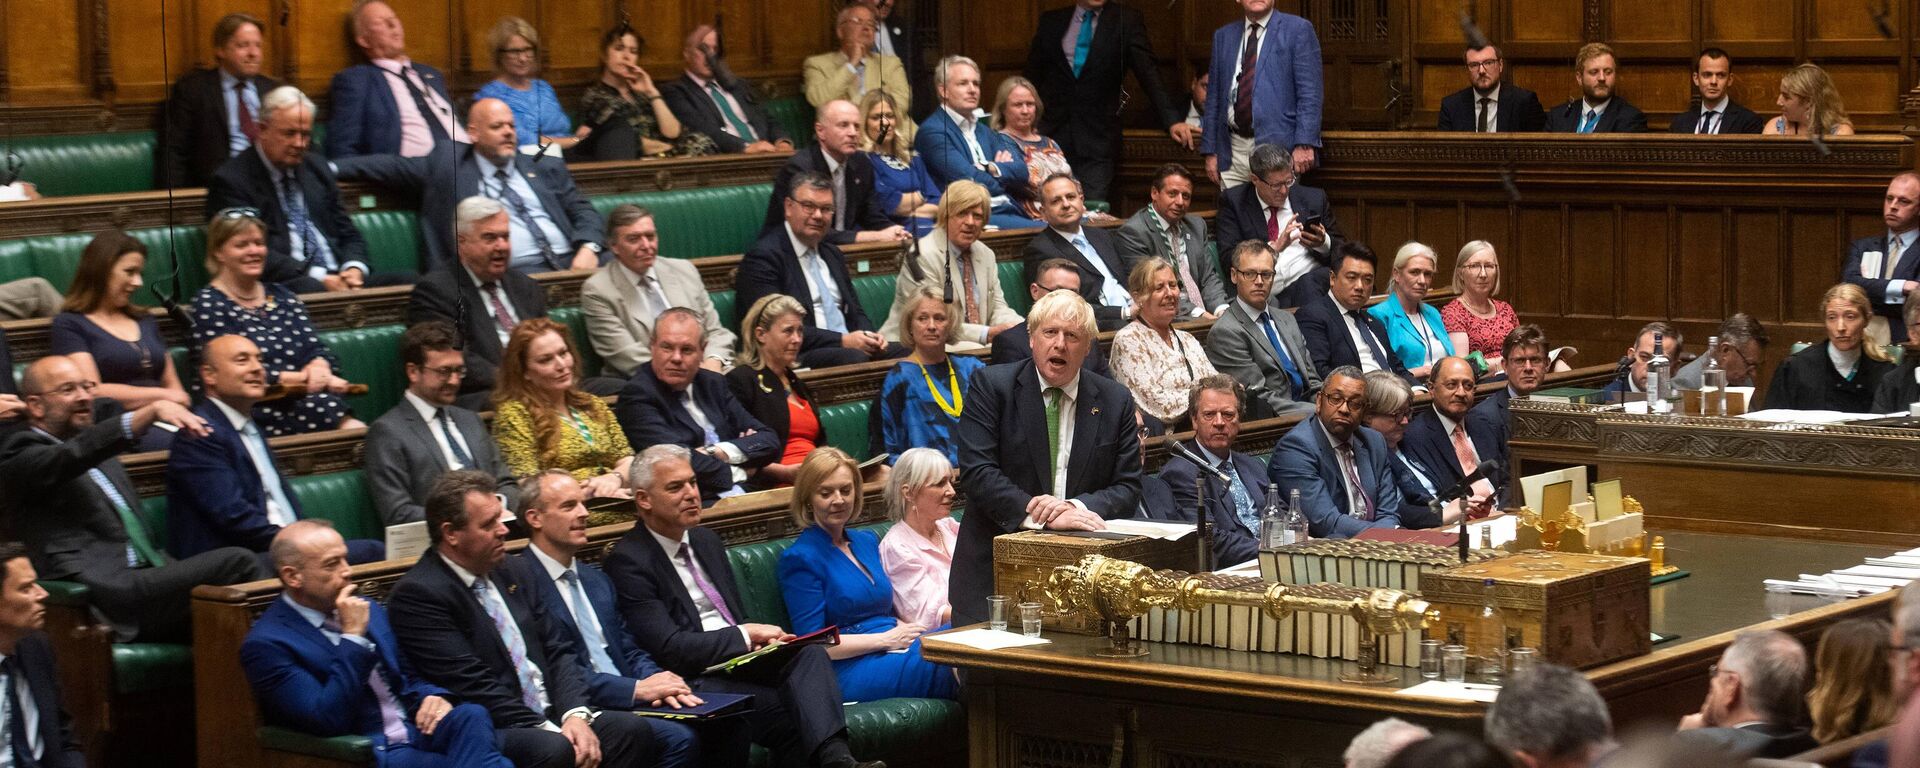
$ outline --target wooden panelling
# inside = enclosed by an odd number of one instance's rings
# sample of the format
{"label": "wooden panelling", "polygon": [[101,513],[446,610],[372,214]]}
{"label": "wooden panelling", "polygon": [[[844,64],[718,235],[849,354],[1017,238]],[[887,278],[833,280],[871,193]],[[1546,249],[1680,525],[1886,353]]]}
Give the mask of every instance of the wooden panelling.
{"label": "wooden panelling", "polygon": [[1505,39],[1517,42],[1544,42],[1565,43],[1575,47],[1582,40],[1583,4],[1561,0],[1542,0],[1538,2],[1501,2],[1505,12],[1503,17],[1508,34]]}
{"label": "wooden panelling", "polygon": [[1694,24],[1695,20],[1694,3],[1671,0],[1615,0],[1609,4],[1608,20],[1611,32],[1611,40],[1615,43],[1691,42],[1695,35]]}
{"label": "wooden panelling", "polygon": [[1709,41],[1774,41],[1781,42],[1790,41],[1793,37],[1796,17],[1794,0],[1749,0],[1741,3],[1703,3],[1704,38]]}
{"label": "wooden panelling", "polygon": [[9,102],[54,103],[83,99],[89,97],[88,70],[82,66],[92,46],[82,46],[88,34],[83,25],[82,9],[92,4],[69,0],[8,0],[3,16],[5,23],[5,64],[8,88],[6,95]]}

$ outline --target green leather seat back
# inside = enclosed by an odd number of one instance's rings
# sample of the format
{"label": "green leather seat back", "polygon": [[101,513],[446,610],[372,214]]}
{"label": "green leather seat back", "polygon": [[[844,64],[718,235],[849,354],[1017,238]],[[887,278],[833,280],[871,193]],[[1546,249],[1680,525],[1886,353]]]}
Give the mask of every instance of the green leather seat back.
{"label": "green leather seat back", "polygon": [[1024,279],[1024,261],[998,262],[998,276],[1003,293],[1009,306],[1024,317],[1031,306],[1032,299]]}
{"label": "green leather seat back", "polygon": [[6,282],[35,276],[31,259],[31,248],[28,237],[15,239],[0,240],[0,282]]}
{"label": "green leather seat back", "polygon": [[853,402],[832,404],[819,408],[819,414],[827,444],[842,449],[860,461],[870,457],[869,443],[871,436],[869,418],[873,404],[871,399]]}
{"label": "green leather seat back", "polygon": [[736,307],[736,292],[732,288],[710,292],[709,297],[713,304],[717,316],[723,324],[739,335],[741,329],[733,327]]}
{"label": "green leather seat back", "polygon": [[747,621],[790,628],[790,620],[777,578],[777,564],[779,557],[792,543],[792,538],[729,547],[727,551],[729,561],[742,596]]}
{"label": "green leather seat back", "polygon": [[564,325],[569,329],[578,358],[576,362],[579,376],[595,376],[600,373],[603,363],[590,341],[585,327],[583,311],[579,306],[555,308],[549,311],[548,318]]}
{"label": "green leather seat back", "polygon": [[369,388],[367,394],[348,399],[355,416],[369,424],[400,400],[407,384],[399,353],[399,343],[405,329],[401,323],[352,329],[322,330],[319,335],[340,360],[345,378],[355,383],[365,383]]}
{"label": "green leather seat back", "polygon": [[815,110],[805,101],[804,97],[796,95],[788,97],[767,100],[763,102],[769,121],[783,129],[792,140],[796,149],[804,149],[814,144],[814,133],[813,129]]}
{"label": "green leather seat back", "polygon": [[260,744],[266,750],[293,753],[351,765],[375,765],[374,754],[370,737],[354,735],[333,737],[315,736],[276,726],[262,726],[256,731]]}
{"label": "green leather seat back", "polygon": [[369,265],[377,272],[405,271],[424,272],[418,253],[418,234],[417,215],[411,211],[362,211],[350,214],[354,224],[366,241]]}
{"label": "green leather seat back", "polygon": [[[896,275],[860,275],[852,278],[852,283],[860,305],[876,330],[884,325],[891,310],[892,303],[898,280]],[[899,339],[887,339],[891,342]]]}
{"label": "green leather seat back", "polygon": [[334,473],[292,476],[290,483],[305,516],[329,520],[343,538],[383,540],[385,528],[373,507],[365,486],[364,471],[357,469]]}
{"label": "green leather seat back", "polygon": [[9,144],[24,164],[22,178],[35,184],[44,197],[141,191],[152,189],[156,139],[153,130],[76,135],[55,135],[15,138]]}
{"label": "green leather seat back", "polygon": [[763,184],[627,193],[595,197],[591,203],[604,216],[616,206],[629,203],[642,206],[653,212],[660,235],[660,256],[676,258],[693,258],[743,253],[753,244],[764,220],[773,185]]}
{"label": "green leather seat back", "polygon": [[135,301],[152,306],[161,306],[160,295],[174,291],[176,279],[174,272],[178,268],[177,280],[179,295],[173,298],[181,305],[189,304],[192,298],[210,279],[205,266],[206,256],[205,226],[194,224],[134,230],[128,233],[148,247],[148,254],[143,275],[145,284],[135,297]]}
{"label": "green leather seat back", "polygon": [[967,724],[965,710],[959,702],[945,699],[917,698],[891,698],[850,704],[844,710],[851,751],[863,759],[881,759],[892,765],[909,765],[933,767],[956,767],[966,764]]}
{"label": "green leather seat back", "polygon": [[64,233],[55,235],[45,235],[26,238],[32,274],[45,278],[64,294],[68,291],[76,272],[82,251],[94,237],[94,233]]}
{"label": "green leather seat back", "polygon": [[117,643],[112,646],[113,686],[116,694],[131,694],[152,691],[190,691],[193,681],[193,654],[191,645],[166,643]]}

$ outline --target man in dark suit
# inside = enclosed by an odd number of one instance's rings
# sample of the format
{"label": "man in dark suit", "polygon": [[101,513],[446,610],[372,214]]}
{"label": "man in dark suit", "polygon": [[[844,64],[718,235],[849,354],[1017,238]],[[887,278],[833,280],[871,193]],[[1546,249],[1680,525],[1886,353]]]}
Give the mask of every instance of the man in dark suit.
{"label": "man in dark suit", "polygon": [[1901,306],[1920,291],[1920,252],[1913,247],[1920,244],[1920,175],[1904,172],[1890,180],[1883,202],[1883,221],[1887,228],[1882,234],[1859,239],[1851,244],[1841,279],[1860,287],[1866,292],[1876,315],[1886,319],[1890,338],[1897,344],[1908,340],[1907,330],[1901,320]]}
{"label": "man in dark suit", "polygon": [[427,274],[411,292],[405,318],[409,326],[432,320],[448,322],[457,330],[465,369],[458,402],[472,410],[483,410],[496,381],[497,370],[513,327],[524,319],[547,316],[544,290],[531,278],[510,268],[510,224],[505,206],[490,198],[475,196],[462,201],[454,218],[458,260]]}
{"label": "man in dark suit", "polygon": [[361,735],[372,740],[375,765],[381,768],[513,768],[495,747],[496,736],[487,711],[475,703],[452,704],[450,693],[417,677],[395,638],[382,605],[355,595],[345,540],[324,521],[298,521],[277,533],[270,549],[284,591],[256,619],[240,648],[240,663],[267,723],[320,737]]}
{"label": "man in dark suit", "polygon": [[1393,351],[1384,324],[1365,311],[1373,291],[1375,256],[1363,243],[1343,242],[1335,254],[1329,290],[1313,297],[1296,311],[1295,317],[1317,371],[1330,371],[1338,367],[1351,366],[1367,371],[1382,369],[1389,370],[1412,383],[1417,383]]}
{"label": "man in dark suit", "polygon": [[63,355],[36,359],[20,381],[26,421],[0,441],[0,506],[12,534],[28,544],[41,578],[77,581],[90,587],[91,600],[113,626],[116,642],[186,642],[191,591],[196,585],[241,583],[265,577],[266,571],[248,549],[228,547],[177,560],[164,555],[158,538],[142,517],[132,481],[117,457],[157,423],[172,425],[183,435],[207,433],[207,422],[183,407],[164,400],[95,421],[95,393],[96,384]]}
{"label": "man in dark suit", "polygon": [[786,208],[789,192],[797,179],[807,174],[820,174],[829,180],[833,207],[827,215],[827,228],[824,240],[837,246],[858,242],[908,241],[912,235],[887,217],[874,194],[874,174],[869,157],[860,150],[860,115],[857,106],[843,100],[835,100],[821,106],[816,112],[815,145],[793,155],[777,174],[762,233],[766,235],[775,232],[789,219]]}
{"label": "man in dark suit", "polygon": [[0,752],[10,759],[10,766],[48,768],[86,768],[86,758],[71,734],[71,719],[62,705],[51,644],[44,632],[46,590],[37,583],[38,576],[23,545],[9,541],[0,543],[0,658],[0,684],[6,685],[8,705],[0,725],[6,736],[0,742]]}
{"label": "man in dark suit", "polygon": [[661,87],[661,95],[684,128],[711,137],[722,152],[752,154],[793,150],[794,144],[779,125],[770,121],[751,84],[733,74],[720,59],[718,33],[712,25],[702,24],[694,28],[685,38],[682,49],[683,77]]}
{"label": "man in dark suit", "polygon": [[1812,674],[1805,649],[1793,636],[1777,630],[1749,630],[1739,632],[1717,662],[1701,711],[1682,717],[1674,741],[1711,747],[1735,758],[1781,759],[1819,746],[1802,724],[1806,693]]}
{"label": "man in dark suit", "polygon": [[[169,551],[184,557],[223,547],[236,546],[264,554],[278,530],[304,516],[292,485],[278,470],[265,436],[252,419],[252,408],[266,395],[266,375],[257,345],[246,337],[228,334],[209,341],[203,352],[200,374],[206,397],[193,411],[208,424],[207,435],[174,440],[167,465]],[[384,560],[383,543],[356,539],[348,543],[354,564]]]}
{"label": "man in dark suit", "polygon": [[362,0],[355,4],[350,22],[354,42],[367,61],[337,73],[331,81],[327,154],[335,159],[374,154],[424,157],[441,144],[467,141],[448,96],[445,78],[434,67],[412,62],[407,56],[403,25],[391,7],[379,0]]}
{"label": "man in dark suit", "polygon": [[1139,499],[1140,449],[1134,401],[1126,388],[1104,377],[1083,375],[1082,362],[1097,335],[1091,307],[1076,295],[1060,291],[1041,297],[1028,314],[1033,346],[1032,362],[992,366],[975,373],[957,430],[960,487],[969,501],[955,547],[949,590],[955,627],[985,620],[985,598],[993,592],[992,538],[1022,529],[1103,530],[1105,520],[1135,516]]}
{"label": "man in dark suit", "polygon": [[1635,345],[1627,349],[1619,367],[1619,375],[1603,388],[1603,393],[1610,395],[1619,394],[1631,397],[1645,392],[1648,366],[1656,354],[1666,356],[1670,362],[1679,358],[1679,350],[1684,340],[1678,328],[1662,321],[1655,321],[1645,324],[1636,336]]}
{"label": "man in dark suit", "polygon": [[1197,514],[1202,496],[1196,490],[1196,478],[1204,484],[1204,499],[1214,531],[1213,553],[1215,568],[1224,568],[1254,559],[1259,549],[1260,515],[1267,469],[1257,457],[1231,450],[1240,430],[1245,388],[1230,375],[1219,374],[1202,378],[1193,389],[1189,412],[1193,414],[1195,437],[1184,446],[1228,476],[1230,483],[1223,483],[1211,473],[1205,473],[1177,452],[1170,455],[1158,476],[1169,485],[1178,508],[1190,518]]}
{"label": "man in dark suit", "polygon": [[753,708],[745,716],[752,741],[770,750],[781,768],[856,765],[847,743],[841,692],[823,647],[804,646],[782,666],[765,668],[749,664],[730,674],[703,676],[702,670],[773,642],[794,639],[781,627],[746,621],[744,602],[719,535],[699,525],[701,510],[699,485],[685,447],[663,443],[643,449],[630,464],[638,523],[608,550],[601,565],[614,587],[619,611],[637,646],[663,668],[682,677],[696,694],[707,691],[753,695]]}
{"label": "man in dark suit", "polygon": [[1265,241],[1276,255],[1275,273],[1269,299],[1276,310],[1298,307],[1327,289],[1328,258],[1342,236],[1324,190],[1295,183],[1297,178],[1283,149],[1274,145],[1263,145],[1250,152],[1249,183],[1223,191],[1214,224],[1217,249],[1223,274],[1231,274],[1230,258],[1234,248],[1246,240]]}
{"label": "man in dark suit", "polygon": [[1148,258],[1160,258],[1174,266],[1181,289],[1178,313],[1179,318],[1212,319],[1227,306],[1231,294],[1214,260],[1207,258],[1208,231],[1204,220],[1190,212],[1194,179],[1184,166],[1178,163],[1169,163],[1159,167],[1151,184],[1149,203],[1126,220],[1118,230],[1117,249],[1128,272],[1139,262]]}
{"label": "man in dark suit", "polygon": [[1079,182],[1070,175],[1062,173],[1049,177],[1040,186],[1048,228],[1028,240],[1023,252],[1026,276],[1030,283],[1037,281],[1039,265],[1056,258],[1072,263],[1079,272],[1079,295],[1091,306],[1099,330],[1114,330],[1124,325],[1133,313],[1133,301],[1126,288],[1127,272],[1110,233],[1103,228],[1084,226],[1085,206]]}
{"label": "man in dark suit", "polygon": [[[1433,474],[1428,476],[1443,491],[1455,487],[1466,475],[1475,471],[1483,460],[1496,458],[1504,454],[1496,435],[1481,421],[1468,418],[1474,399],[1475,376],[1472,364],[1463,358],[1449,356],[1436,361],[1430,373],[1432,407],[1419,409],[1405,429],[1399,449]],[[1482,479],[1473,484],[1468,503],[1476,512],[1499,500],[1495,482]]]}
{"label": "man in dark suit", "polygon": [[[1727,385],[1735,387],[1754,387],[1758,373],[1765,367],[1765,352],[1770,342],[1770,336],[1764,327],[1749,314],[1740,311],[1722,322],[1710,340],[1711,346],[1673,374],[1673,382],[1678,389],[1697,390],[1702,389],[1704,372],[1709,362],[1717,362],[1725,376]],[[1903,305],[1908,318],[1907,327],[1914,328],[1913,313],[1920,305]]]}
{"label": "man in dark suit", "polygon": [[920,125],[914,140],[914,151],[920,155],[937,187],[943,188],[959,179],[969,179],[986,187],[990,194],[990,222],[1004,229],[1031,227],[1037,225],[1011,198],[1012,190],[1043,181],[1029,178],[1028,166],[1019,149],[1005,136],[980,119],[981,71],[973,60],[963,56],[946,56],[934,68],[934,79],[941,103]]}
{"label": "man in dark suit", "polygon": [[[1873,411],[1877,413],[1890,413],[1909,411],[1911,415],[1920,415],[1920,408],[1913,407],[1913,403],[1920,403],[1920,369],[1920,355],[1909,346],[1903,355],[1899,366],[1893,373],[1883,376],[1875,394]],[[1905,305],[1905,321],[1910,339],[1916,333],[1920,333],[1920,301]],[[1723,336],[1722,347],[1727,347],[1728,343]]]}
{"label": "man in dark suit", "polygon": [[389,526],[424,520],[424,502],[438,477],[449,470],[472,469],[494,475],[507,504],[517,506],[520,492],[515,477],[505,463],[484,421],[476,412],[455,405],[465,374],[464,356],[456,328],[444,320],[428,320],[409,327],[401,339],[401,357],[409,385],[402,400],[372,424],[366,436],[366,478],[369,494],[382,521]]}
{"label": "man in dark suit", "polygon": [[159,128],[155,184],[162,189],[206,186],[213,172],[252,143],[262,96],[281,85],[278,81],[260,74],[264,53],[264,23],[250,14],[236,12],[220,17],[213,30],[215,69],[197,68],[177,80],[170,91]]}
{"label": "man in dark suit", "polygon": [[1253,419],[1313,411],[1311,396],[1323,383],[1292,312],[1274,309],[1269,303],[1269,286],[1273,280],[1274,254],[1264,241],[1244,241],[1230,254],[1234,261],[1233,280],[1237,290],[1234,302],[1220,316],[1204,342],[1208,356],[1219,371],[1247,384],[1248,412]]}
{"label": "man in dark suit", "polygon": [[1464,55],[1470,86],[1443,98],[1438,115],[1438,130],[1489,133],[1538,132],[1544,130],[1545,114],[1535,92],[1503,82],[1504,62],[1500,49],[1492,44],[1479,47],[1470,47]]}
{"label": "man in dark suit", "polygon": [[1546,119],[1546,131],[1560,133],[1638,133],[1647,131],[1647,118],[1641,111],[1616,93],[1616,62],[1612,49],[1604,43],[1588,43],[1576,54],[1574,72],[1583,96],[1558,106],[1549,112]]}
{"label": "man in dark suit", "polygon": [[1043,113],[1039,132],[1058,141],[1090,199],[1106,200],[1120,146],[1120,101],[1126,74],[1130,69],[1152,106],[1157,124],[1165,128],[1174,141],[1191,148],[1195,134],[1162,84],[1142,13],[1133,8],[1104,0],[1078,0],[1074,6],[1044,11],[1037,21],[1023,74],[1036,86],[1041,103],[1049,106]]}
{"label": "man in dark suit", "polygon": [[1316,400],[1316,415],[1288,431],[1275,448],[1268,462],[1268,476],[1284,495],[1298,489],[1313,538],[1349,538],[1368,528],[1398,528],[1402,497],[1391,464],[1391,456],[1381,435],[1360,423],[1365,409],[1365,385],[1362,373],[1353,366],[1331,369]]}
{"label": "man in dark suit", "polygon": [[779,458],[783,444],[778,435],[760,422],[737,401],[723,376],[700,367],[705,349],[704,328],[699,315],[685,308],[671,308],[659,316],[651,344],[651,360],[639,370],[621,391],[614,411],[630,445],[678,444],[693,450],[691,462],[699,478],[703,495],[709,502],[744,491],[741,486],[754,471]]}
{"label": "man in dark suit", "polygon": [[1509,409],[1512,398],[1528,396],[1540,387],[1549,368],[1547,341],[1543,331],[1536,325],[1524,324],[1511,331],[1503,341],[1501,366],[1506,375],[1508,386],[1487,396],[1473,406],[1467,417],[1468,436],[1486,435],[1485,444],[1492,452],[1481,451],[1480,458],[1497,460],[1511,468],[1508,440],[1510,434]]}
{"label": "man in dark suit", "polygon": [[817,171],[801,171],[784,186],[776,186],[776,194],[783,194],[784,223],[767,231],[744,256],[736,272],[736,308],[733,322],[738,324],[756,301],[772,293],[793,296],[807,309],[800,363],[817,368],[845,365],[903,354],[897,342],[893,352],[865,313],[852,286],[844,255],[826,237],[836,208],[831,179]]}
{"label": "man in dark suit", "polygon": [[636,714],[591,708],[583,665],[549,604],[536,598],[535,585],[522,582],[504,567],[506,528],[494,478],[479,472],[457,471],[442,476],[425,507],[432,546],[393,588],[388,600],[395,636],[423,679],[490,712],[501,752],[517,766],[573,766],[596,762],[610,767],[648,765],[654,745],[651,726]]}
{"label": "man in dark suit", "polygon": [[[1054,258],[1040,262],[1028,287],[1031,300],[1035,302],[1051,292],[1061,290],[1079,294],[1080,270],[1072,261]],[[990,355],[990,363],[996,365],[1030,360],[1032,356],[1031,340],[1026,321],[1024,321],[1007,329],[993,339]],[[1094,344],[1082,364],[1083,369],[1108,378],[1112,377],[1099,344]]]}
{"label": "man in dark suit", "polygon": [[1214,31],[1209,68],[1210,87],[1203,118],[1200,152],[1207,157],[1208,176],[1224,189],[1247,182],[1247,159],[1257,144],[1274,144],[1289,154],[1289,166],[1300,175],[1313,168],[1321,141],[1323,90],[1320,46],[1312,24],[1301,17],[1275,11],[1273,0],[1238,0],[1244,16]]}
{"label": "man in dark suit", "polygon": [[1733,80],[1730,56],[1719,47],[1707,47],[1695,59],[1692,80],[1700,98],[1670,122],[1670,132],[1692,134],[1760,134],[1764,127],[1764,118],[1731,100],[1729,93]]}

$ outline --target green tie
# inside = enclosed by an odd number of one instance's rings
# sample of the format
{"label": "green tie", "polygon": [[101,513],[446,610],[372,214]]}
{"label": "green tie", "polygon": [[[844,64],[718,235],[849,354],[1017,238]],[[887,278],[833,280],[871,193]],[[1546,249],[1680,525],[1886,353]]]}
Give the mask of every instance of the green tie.
{"label": "green tie", "polygon": [[1057,387],[1047,387],[1044,391],[1046,402],[1046,414],[1048,437],[1049,463],[1047,469],[1048,482],[1051,486],[1053,473],[1058,465],[1059,454],[1060,406],[1064,391]]}

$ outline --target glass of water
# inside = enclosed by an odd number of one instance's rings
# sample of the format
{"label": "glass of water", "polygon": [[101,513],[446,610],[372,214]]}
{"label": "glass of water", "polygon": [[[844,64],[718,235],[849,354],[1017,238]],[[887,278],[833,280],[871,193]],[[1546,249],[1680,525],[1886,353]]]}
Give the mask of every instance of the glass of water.
{"label": "glass of water", "polygon": [[1793,613],[1793,596],[1788,586],[1783,584],[1766,584],[1765,607],[1771,619],[1781,619],[1785,618]]}
{"label": "glass of water", "polygon": [[1441,676],[1442,666],[1441,647],[1443,643],[1439,640],[1421,640],[1420,668],[1422,677],[1428,680],[1437,679]]}
{"label": "glass of water", "polygon": [[1005,631],[1008,627],[1008,614],[1010,602],[1010,597],[1003,595],[989,595],[987,599],[987,603],[989,623],[989,628],[996,631]]}
{"label": "glass of water", "polygon": [[1467,661],[1467,647],[1459,644],[1450,644],[1442,647],[1442,676],[1446,682],[1464,683],[1466,679]]}
{"label": "glass of water", "polygon": [[1027,637],[1040,637],[1042,628],[1041,604],[1036,602],[1023,602],[1018,605],[1022,624],[1022,634]]}
{"label": "glass of water", "polygon": [[1533,667],[1538,661],[1538,650],[1530,647],[1520,647],[1510,650],[1508,657],[1508,679],[1519,676],[1522,672]]}

